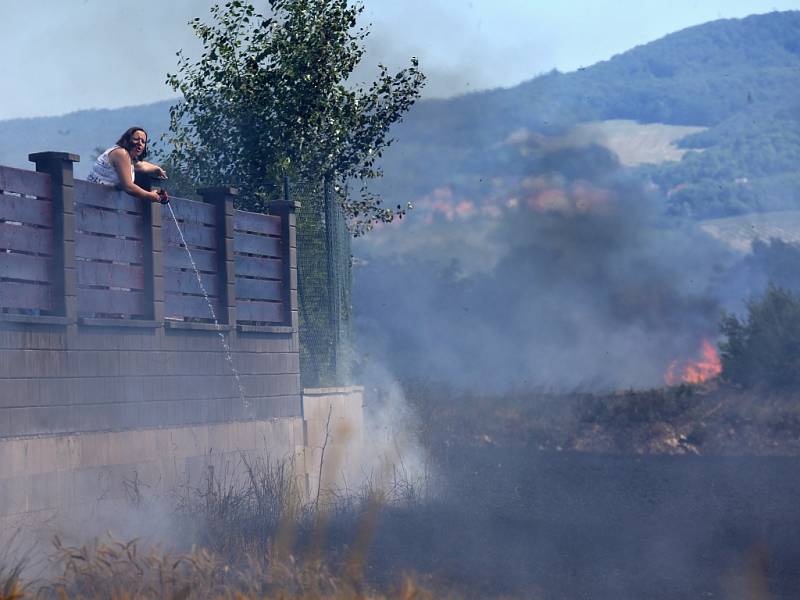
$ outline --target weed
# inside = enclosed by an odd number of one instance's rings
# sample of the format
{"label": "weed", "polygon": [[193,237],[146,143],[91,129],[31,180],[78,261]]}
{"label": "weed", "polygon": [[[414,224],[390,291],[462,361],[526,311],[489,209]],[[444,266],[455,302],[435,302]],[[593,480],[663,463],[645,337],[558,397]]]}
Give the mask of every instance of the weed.
{"label": "weed", "polygon": [[56,537],[54,561],[62,574],[53,581],[44,583],[35,589],[23,586],[20,579],[21,565],[8,569],[0,566],[1,600],[52,599],[64,600],[86,598],[116,600],[197,600],[206,598],[240,600],[275,598],[285,600],[389,600],[431,599],[435,596],[415,578],[406,575],[398,587],[385,594],[370,590],[361,577],[350,573],[345,577],[335,575],[323,561],[298,562],[292,557],[280,561],[269,554],[250,553],[240,567],[235,568],[206,549],[195,549],[185,554],[171,554],[158,548],[142,551],[137,540],[122,542],[110,539],[81,546],[67,546]]}
{"label": "weed", "polygon": [[0,600],[17,600],[24,597],[24,591],[21,579],[21,574],[24,566],[22,562],[18,562],[8,566],[0,565]]}

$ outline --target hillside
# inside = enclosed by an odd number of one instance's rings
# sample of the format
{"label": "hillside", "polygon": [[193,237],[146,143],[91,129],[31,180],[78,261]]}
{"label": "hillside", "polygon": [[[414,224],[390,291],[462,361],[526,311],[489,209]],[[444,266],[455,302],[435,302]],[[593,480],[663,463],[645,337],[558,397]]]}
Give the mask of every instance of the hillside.
{"label": "hillside", "polygon": [[[396,144],[384,155],[385,180],[376,185],[391,205],[415,200],[424,213],[426,197],[439,188],[450,188],[453,204],[464,198],[480,203],[489,195],[485,180],[535,174],[548,169],[549,138],[567,135],[576,123],[627,120],[643,123],[699,127],[681,141],[682,149],[702,151],[661,155],[672,162],[640,166],[639,173],[655,182],[671,213],[701,218],[723,217],[758,209],[782,210],[800,207],[800,178],[793,172],[800,159],[800,104],[795,93],[800,83],[800,11],[791,11],[717,21],[685,29],[570,74],[554,71],[511,88],[478,92],[450,99],[421,101],[395,130]],[[70,150],[84,157],[76,171],[84,175],[96,148],[109,146],[120,132],[135,122],[149,128],[154,138],[167,128],[169,102],[112,110],[86,110],[61,117],[0,121],[0,164],[27,166],[27,153],[47,149]],[[612,150],[635,147],[638,133],[628,140],[618,135]],[[630,156],[620,151],[623,164],[631,164]],[[519,139],[520,131],[527,135],[523,143],[508,143]],[[502,184],[492,194],[509,193]]]}
{"label": "hillside", "polygon": [[409,184],[417,198],[438,186],[453,185],[457,195],[481,198],[485,193],[476,181],[518,173],[534,174],[542,168],[528,157],[536,155],[537,147],[525,147],[526,158],[504,143],[520,129],[546,136],[562,134],[577,122],[625,119],[641,122],[707,127],[682,140],[683,147],[692,150],[681,161],[641,169],[639,173],[656,183],[671,213],[699,218],[720,217],[756,210],[776,210],[800,207],[800,181],[793,172],[800,158],[800,101],[796,100],[800,73],[800,11],[763,14],[737,20],[721,20],[683,30],[568,75],[555,71],[512,88],[419,104],[413,116],[397,130],[398,146],[387,155],[385,189],[391,192]]}
{"label": "hillside", "polygon": [[75,166],[76,174],[82,178],[90,170],[92,157],[96,156],[98,147],[104,149],[113,144],[122,132],[132,125],[144,126],[155,140],[168,128],[170,102],[161,102],[153,104],[116,109],[84,110],[57,117],[17,119],[0,121],[0,164],[23,168],[33,168],[26,158],[30,153],[48,150],[66,151],[78,154],[82,161]]}

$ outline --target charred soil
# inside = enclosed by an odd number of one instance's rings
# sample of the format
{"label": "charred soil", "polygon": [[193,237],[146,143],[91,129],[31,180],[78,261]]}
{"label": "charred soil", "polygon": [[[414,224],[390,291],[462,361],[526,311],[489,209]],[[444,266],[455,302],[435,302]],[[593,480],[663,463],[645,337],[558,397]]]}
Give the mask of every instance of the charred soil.
{"label": "charred soil", "polygon": [[418,383],[406,385],[409,399],[421,414],[423,443],[435,454],[453,446],[529,448],[544,451],[571,451],[595,453],[645,455],[800,456],[800,391],[747,390],[716,382],[699,385],[684,385],[639,391],[630,390],[607,394],[556,394],[516,391],[503,394],[483,394],[454,391],[444,387]]}
{"label": "charred soil", "polygon": [[480,598],[503,593],[545,598],[682,598],[797,597],[800,587],[797,569],[800,551],[792,533],[800,524],[795,500],[800,491],[800,398],[787,393],[753,392],[715,384],[603,395],[511,393],[500,396],[456,393],[430,386],[406,386],[407,395],[421,412],[422,436],[446,485],[442,495],[425,510],[405,515],[404,527],[391,527],[393,516],[387,514],[374,544],[376,564],[384,557],[398,557],[411,546],[419,571],[442,573],[467,584]]}

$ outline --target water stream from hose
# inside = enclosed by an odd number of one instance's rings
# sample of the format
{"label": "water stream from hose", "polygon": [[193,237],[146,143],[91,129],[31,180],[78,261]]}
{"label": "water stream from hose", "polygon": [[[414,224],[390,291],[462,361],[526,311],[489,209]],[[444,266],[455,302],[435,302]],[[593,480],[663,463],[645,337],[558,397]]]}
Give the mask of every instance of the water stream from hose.
{"label": "water stream from hose", "polygon": [[218,320],[212,303],[202,280],[200,273],[178,221],[171,204],[167,201],[166,205],[169,209],[170,213],[178,231],[181,241],[186,251],[198,282],[201,291],[209,308],[212,320],[219,336],[225,353],[228,364],[235,378],[241,400],[246,411],[249,407],[239,373],[234,363],[230,347],[228,343],[224,332]]}

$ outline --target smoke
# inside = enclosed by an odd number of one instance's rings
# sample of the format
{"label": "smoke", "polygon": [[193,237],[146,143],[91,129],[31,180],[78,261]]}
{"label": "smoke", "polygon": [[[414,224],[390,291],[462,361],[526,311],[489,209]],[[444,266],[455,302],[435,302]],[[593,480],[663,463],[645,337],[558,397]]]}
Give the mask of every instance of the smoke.
{"label": "smoke", "polygon": [[365,390],[364,421],[364,446],[359,460],[362,476],[358,483],[361,487],[370,482],[378,482],[384,490],[392,490],[401,496],[406,493],[428,493],[430,483],[439,479],[433,473],[432,462],[419,438],[420,426],[418,414],[411,408],[399,383],[384,365],[373,363],[362,373]]}
{"label": "smoke", "polygon": [[[468,267],[481,256],[455,253],[448,263],[418,253],[372,261],[367,250],[365,264],[356,270],[354,300],[361,344],[369,357],[385,361],[403,377],[425,377],[466,386],[498,388],[525,385],[557,390],[659,386],[671,361],[693,355],[705,337],[714,339],[721,310],[719,279],[734,259],[730,251],[700,230],[695,223],[664,219],[658,199],[643,183],[622,172],[612,155],[600,147],[592,146],[540,152],[528,160],[527,171],[535,175],[521,175],[504,193],[504,209],[493,230],[484,237],[485,253],[499,255],[493,270],[476,272]],[[468,231],[461,222],[438,221],[422,233],[434,237],[451,228]]]}

